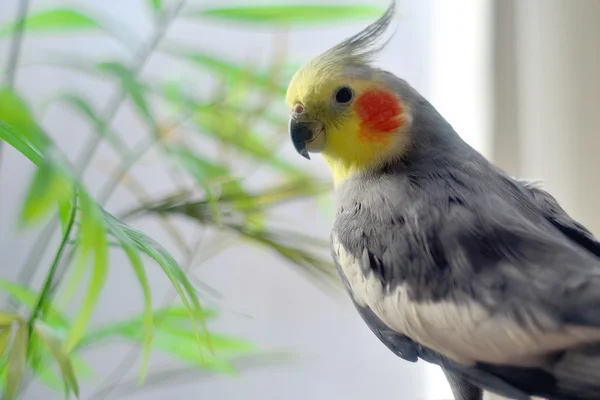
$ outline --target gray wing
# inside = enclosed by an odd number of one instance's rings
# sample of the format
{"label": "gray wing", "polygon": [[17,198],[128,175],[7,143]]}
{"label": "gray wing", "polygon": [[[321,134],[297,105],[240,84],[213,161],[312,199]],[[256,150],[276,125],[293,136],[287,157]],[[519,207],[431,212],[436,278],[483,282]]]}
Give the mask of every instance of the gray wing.
{"label": "gray wing", "polygon": [[[500,239],[497,250],[504,258],[517,265],[519,271],[508,279],[504,277],[504,283],[516,284],[527,279],[536,279],[528,285],[538,312],[556,319],[557,323],[584,325],[595,327],[600,327],[600,243],[586,227],[573,219],[564,211],[555,198],[534,182],[516,181],[521,186],[535,208],[531,210],[526,209],[516,213],[507,206],[503,211],[502,206],[505,202],[498,204],[495,216],[482,223],[487,228],[497,232]],[[513,292],[508,295],[520,295]],[[519,199],[524,202],[528,199]]]}
{"label": "gray wing", "polygon": [[[588,230],[570,218],[550,195],[538,188],[512,181],[512,189],[473,194],[454,190],[449,197],[418,195],[403,204],[410,204],[409,211],[392,207],[394,227],[384,224],[379,226],[361,221],[348,225],[343,245],[361,260],[361,268],[375,275],[390,288],[406,285],[410,288],[409,298],[417,307],[422,304],[434,313],[417,312],[419,320],[411,321],[425,324],[420,333],[435,334],[429,349],[416,344],[421,338],[411,335],[418,357],[442,366],[445,370],[458,374],[479,386],[511,398],[527,398],[524,393],[555,399],[600,399],[600,354],[593,346],[600,338],[600,246]],[[438,339],[446,339],[442,330],[435,332],[438,323],[447,328],[449,319],[459,331],[455,342],[476,346],[475,363],[459,364],[443,356],[449,348],[442,346],[436,351],[431,350]],[[449,193],[447,189],[424,187],[426,193]],[[473,318],[475,307],[486,310],[482,318]],[[427,305],[438,306],[455,314],[443,314]],[[461,355],[462,348],[454,347],[454,354]],[[499,354],[506,357],[502,362],[496,358]],[[353,218],[361,217],[358,211]]]}
{"label": "gray wing", "polygon": [[449,383],[455,398],[455,400],[482,400],[483,396],[483,393],[481,389],[471,383],[461,374],[453,372],[443,369],[445,375]]}
{"label": "gray wing", "polygon": [[[508,316],[522,328],[519,334],[529,335],[534,342],[514,342],[512,348],[507,347],[502,350],[517,356],[540,344],[536,351],[539,358],[526,368],[520,362],[499,364],[479,361],[467,371],[478,375],[473,381],[480,378],[498,378],[505,384],[529,394],[559,400],[600,399],[600,244],[586,228],[568,216],[551,195],[535,186],[523,184],[523,194],[530,198],[520,198],[514,193],[516,201],[489,194],[478,199],[477,207],[457,207],[451,215],[451,219],[437,226],[440,251],[455,275],[457,286],[469,290],[472,298],[487,308],[493,318],[499,315]],[[468,285],[467,278],[474,283]],[[497,387],[496,392],[503,394]]]}
{"label": "gray wing", "polygon": [[597,257],[600,257],[600,243],[586,227],[571,218],[562,208],[553,196],[544,190],[535,182],[521,180],[517,182],[520,182],[524,188],[532,197],[534,202],[541,211],[546,219],[565,235],[567,239],[587,250]]}

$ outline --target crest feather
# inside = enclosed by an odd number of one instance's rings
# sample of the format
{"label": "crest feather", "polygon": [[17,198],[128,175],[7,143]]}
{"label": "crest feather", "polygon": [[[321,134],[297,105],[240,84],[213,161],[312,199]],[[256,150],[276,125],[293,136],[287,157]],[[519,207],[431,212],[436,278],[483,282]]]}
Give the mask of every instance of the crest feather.
{"label": "crest feather", "polygon": [[390,5],[381,17],[358,33],[336,45],[315,58],[312,63],[320,64],[320,68],[327,68],[328,64],[336,64],[341,63],[347,65],[366,65],[370,64],[374,56],[384,48],[391,38],[391,37],[381,43],[380,39],[389,26],[395,14],[395,0],[392,0]]}

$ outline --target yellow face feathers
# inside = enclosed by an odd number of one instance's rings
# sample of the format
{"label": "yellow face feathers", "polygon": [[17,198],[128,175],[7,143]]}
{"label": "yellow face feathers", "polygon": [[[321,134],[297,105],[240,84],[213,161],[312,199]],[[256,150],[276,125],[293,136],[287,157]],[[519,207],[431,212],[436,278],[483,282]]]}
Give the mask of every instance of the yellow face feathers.
{"label": "yellow face feathers", "polygon": [[291,110],[299,103],[303,108],[309,120],[316,120],[323,124],[325,138],[321,149],[315,149],[321,153],[332,171],[335,182],[341,181],[354,173],[376,166],[402,153],[409,143],[409,138],[406,132],[412,121],[410,111],[397,94],[391,91],[380,81],[360,78],[336,79],[324,81],[319,85],[311,85],[303,81],[310,76],[300,75],[293,80],[288,93],[288,104]]}
{"label": "yellow face feathers", "polygon": [[332,172],[336,183],[355,173],[375,167],[399,154],[408,144],[407,130],[411,122],[410,112],[398,93],[394,92],[385,82],[384,73],[370,66],[372,56],[382,48],[376,46],[378,40],[385,31],[395,13],[393,3],[380,19],[357,34],[316,57],[294,75],[288,88],[286,102],[291,112],[290,133],[297,150],[308,159],[308,152],[321,152]]}

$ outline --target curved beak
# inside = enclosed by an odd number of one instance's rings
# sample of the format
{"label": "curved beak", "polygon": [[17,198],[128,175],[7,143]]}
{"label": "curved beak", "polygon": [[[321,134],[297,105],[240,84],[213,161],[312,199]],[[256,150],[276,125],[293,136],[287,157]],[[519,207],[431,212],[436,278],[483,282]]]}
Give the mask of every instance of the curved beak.
{"label": "curved beak", "polygon": [[324,142],[323,128],[323,124],[317,121],[301,121],[293,117],[289,121],[289,131],[292,142],[297,152],[305,158],[310,160],[309,152],[318,152],[322,150]]}

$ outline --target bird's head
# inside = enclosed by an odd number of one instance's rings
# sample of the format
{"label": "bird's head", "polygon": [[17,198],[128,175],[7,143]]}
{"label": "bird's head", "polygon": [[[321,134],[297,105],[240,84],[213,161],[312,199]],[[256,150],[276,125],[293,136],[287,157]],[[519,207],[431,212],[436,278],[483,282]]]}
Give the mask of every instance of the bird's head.
{"label": "bird's head", "polygon": [[401,156],[410,144],[408,132],[412,121],[410,105],[402,96],[404,81],[372,66],[372,58],[385,44],[378,43],[394,16],[395,6],[394,1],[381,18],[357,34],[338,44],[310,61],[294,75],[287,90],[286,101],[290,111],[290,135],[296,150],[310,160],[309,153],[321,153],[331,170],[335,181],[340,181],[357,172],[366,171]]}

